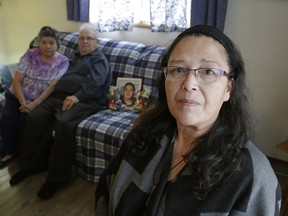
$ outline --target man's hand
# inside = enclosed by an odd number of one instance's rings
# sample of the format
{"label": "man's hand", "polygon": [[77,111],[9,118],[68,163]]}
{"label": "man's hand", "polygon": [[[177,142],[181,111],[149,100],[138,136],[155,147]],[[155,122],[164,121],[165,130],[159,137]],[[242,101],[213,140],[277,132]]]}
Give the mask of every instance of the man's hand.
{"label": "man's hand", "polygon": [[62,111],[65,111],[70,110],[70,109],[74,104],[79,102],[79,100],[76,96],[72,95],[73,96],[67,96],[65,100],[63,102]]}

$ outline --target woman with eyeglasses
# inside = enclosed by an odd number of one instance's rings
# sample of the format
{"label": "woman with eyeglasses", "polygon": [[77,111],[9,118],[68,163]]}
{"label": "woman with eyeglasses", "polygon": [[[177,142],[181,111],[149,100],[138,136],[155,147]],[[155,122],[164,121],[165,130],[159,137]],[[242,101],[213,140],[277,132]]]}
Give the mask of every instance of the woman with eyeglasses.
{"label": "woman with eyeglasses", "polygon": [[161,60],[163,71],[158,84],[158,99],[154,105],[141,115],[134,127],[123,142],[119,154],[115,157],[101,176],[96,191],[96,215],[123,215],[127,216],[142,215],[152,216],[157,215],[177,216],[192,215],[238,216],[243,215],[264,216],[279,215],[281,192],[277,179],[266,157],[250,140],[253,134],[248,105],[245,80],[245,68],[240,52],[232,41],[222,32],[212,27],[200,25],[189,28],[181,33],[173,42]]}
{"label": "woman with eyeglasses", "polygon": [[61,76],[66,72],[69,65],[69,61],[67,57],[57,52],[59,46],[58,37],[58,32],[49,26],[43,26],[38,33],[38,48],[30,49],[22,56],[18,65],[11,85],[5,96],[5,106],[4,106],[1,118],[1,133],[3,145],[2,147],[0,161],[0,168],[4,168],[13,158],[17,150],[22,126],[25,118],[25,114],[30,112],[34,109],[52,93],[56,84]]}

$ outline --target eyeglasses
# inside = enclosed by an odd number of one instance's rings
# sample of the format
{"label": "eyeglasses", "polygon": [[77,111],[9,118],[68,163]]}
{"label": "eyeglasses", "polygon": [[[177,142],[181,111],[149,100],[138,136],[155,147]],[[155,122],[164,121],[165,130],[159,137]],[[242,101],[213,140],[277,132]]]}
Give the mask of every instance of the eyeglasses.
{"label": "eyeglasses", "polygon": [[79,37],[78,40],[82,42],[86,40],[86,41],[90,42],[96,39],[97,38],[87,37]]}
{"label": "eyeglasses", "polygon": [[190,69],[182,67],[174,66],[167,66],[162,69],[167,80],[176,81],[184,80],[190,72],[191,71],[199,83],[211,83],[217,80],[222,76],[230,77],[229,76],[229,74],[223,70],[219,69],[211,68],[206,68]]}

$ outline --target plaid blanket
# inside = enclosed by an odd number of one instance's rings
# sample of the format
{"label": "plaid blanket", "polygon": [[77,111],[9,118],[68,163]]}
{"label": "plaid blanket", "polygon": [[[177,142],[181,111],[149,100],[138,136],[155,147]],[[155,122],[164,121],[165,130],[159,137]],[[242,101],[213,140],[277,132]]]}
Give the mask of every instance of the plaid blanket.
{"label": "plaid blanket", "polygon": [[113,111],[108,109],[99,112],[91,116],[84,120],[78,125],[76,133],[76,140],[77,144],[76,149],[76,166],[79,174],[86,180],[94,182],[98,182],[100,176],[103,170],[107,166],[114,156],[118,153],[120,146],[130,129],[131,125],[139,114],[135,111],[121,112],[123,111]]}

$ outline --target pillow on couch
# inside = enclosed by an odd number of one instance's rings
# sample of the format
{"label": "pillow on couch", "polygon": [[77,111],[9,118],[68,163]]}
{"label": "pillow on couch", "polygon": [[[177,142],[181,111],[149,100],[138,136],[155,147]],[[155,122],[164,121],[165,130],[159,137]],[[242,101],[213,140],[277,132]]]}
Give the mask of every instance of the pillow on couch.
{"label": "pillow on couch", "polygon": [[152,90],[151,87],[150,87],[143,85],[140,91],[137,92],[136,96],[137,100],[136,105],[136,110],[142,111],[147,107],[148,107],[150,103],[149,98]]}
{"label": "pillow on couch", "polygon": [[118,93],[119,94],[117,86],[110,86],[108,93],[108,94],[107,98],[108,96],[107,104],[108,108],[112,110],[119,110],[118,106],[117,108],[116,106],[116,102],[119,98],[119,97]]}

